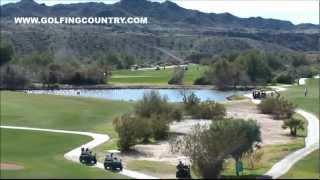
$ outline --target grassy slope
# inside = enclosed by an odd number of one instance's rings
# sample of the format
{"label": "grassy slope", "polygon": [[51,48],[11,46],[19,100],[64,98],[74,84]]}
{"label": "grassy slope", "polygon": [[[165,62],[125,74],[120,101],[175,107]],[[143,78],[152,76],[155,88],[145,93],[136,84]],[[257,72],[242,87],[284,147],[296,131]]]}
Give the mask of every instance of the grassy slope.
{"label": "grassy slope", "polygon": [[[113,138],[102,146],[103,147],[116,148],[116,134],[113,128],[112,123],[113,117],[122,114],[131,110],[133,104],[122,102],[99,100],[90,98],[68,97],[48,95],[35,95],[16,92],[1,92],[1,125],[8,125],[23,126],[43,128],[61,129],[68,130],[79,130],[95,132],[106,133]],[[31,140],[31,144],[37,141],[42,141],[46,142],[48,138],[41,136],[38,133],[39,139]],[[29,141],[24,141],[24,142],[15,146],[17,150],[22,150],[16,147],[28,145]],[[69,140],[61,138],[62,139],[56,142],[68,144]],[[71,144],[68,149],[81,143],[77,143],[75,144]],[[1,149],[7,145],[1,144]],[[58,155],[64,155],[62,154],[67,151],[65,150]],[[7,139],[1,142],[3,143],[7,143]],[[16,155],[21,151],[14,151]],[[0,158],[5,158],[2,154]],[[73,169],[69,169],[74,173]],[[34,163],[31,161],[30,165]],[[35,155],[30,157],[36,157]],[[59,147],[63,150],[64,148]]]}
{"label": "grassy slope", "polygon": [[319,159],[320,157],[319,155],[320,151],[318,150],[317,150],[312,153],[308,155],[308,156],[301,160],[292,167],[288,173],[281,177],[282,178],[288,179],[289,178],[294,178],[305,179],[303,178],[310,179],[318,179],[319,177],[320,163]]}
{"label": "grassy slope", "polygon": [[[167,83],[171,77],[172,76],[173,68],[168,68],[164,70],[162,69],[158,71],[154,70],[136,70],[138,71],[124,70],[114,71],[109,81],[110,84],[146,84],[163,85],[167,85]],[[191,85],[195,79],[201,76],[205,68],[205,67],[197,65],[189,65],[189,69],[185,74],[184,80],[184,84]],[[196,68],[199,67],[199,69]]]}
{"label": "grassy slope", "polygon": [[304,90],[305,86],[303,85],[300,86],[296,85],[290,87],[289,86],[287,91],[282,91],[284,92],[280,93],[292,102],[298,105],[299,108],[304,109],[318,116],[319,116],[319,89],[318,80],[314,79],[310,79],[312,80],[307,80],[308,97],[304,97]]}
{"label": "grassy slope", "polygon": [[[319,86],[318,84],[318,80],[314,79],[312,79],[307,81],[308,92],[308,96],[304,98],[303,92],[304,94],[304,86],[295,86],[288,88],[288,90],[282,93],[287,98],[293,102],[298,105],[298,107],[306,110],[313,113],[319,117],[319,97],[318,90]],[[317,150],[303,159],[293,166],[283,177],[284,178],[319,178],[320,174],[319,173],[319,150]]]}
{"label": "grassy slope", "polygon": [[106,133],[114,135],[114,131],[112,125],[112,119],[116,116],[124,113],[130,111],[132,104],[125,102],[100,100],[91,98],[69,97],[49,95],[38,95],[15,92],[1,92],[1,124],[6,125],[27,126],[31,127],[46,128],[70,130],[79,130]]}
{"label": "grassy slope", "polygon": [[13,163],[19,165],[24,166],[24,169],[15,171],[1,170],[1,178],[55,178],[125,178],[124,176],[107,171],[104,171],[93,168],[86,167],[69,161],[63,158],[63,154],[68,151],[81,144],[90,140],[91,138],[77,135],[70,135],[42,132],[35,132],[19,130],[15,130],[1,129],[1,162],[8,163]]}

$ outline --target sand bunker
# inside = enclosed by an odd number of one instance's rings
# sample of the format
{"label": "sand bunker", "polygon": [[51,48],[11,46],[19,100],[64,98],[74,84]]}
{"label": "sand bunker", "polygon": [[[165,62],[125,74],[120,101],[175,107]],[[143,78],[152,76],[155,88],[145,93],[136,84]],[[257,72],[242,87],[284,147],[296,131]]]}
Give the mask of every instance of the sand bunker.
{"label": "sand bunker", "polygon": [[0,169],[3,170],[20,170],[24,169],[24,167],[16,164],[8,163],[0,163]]}

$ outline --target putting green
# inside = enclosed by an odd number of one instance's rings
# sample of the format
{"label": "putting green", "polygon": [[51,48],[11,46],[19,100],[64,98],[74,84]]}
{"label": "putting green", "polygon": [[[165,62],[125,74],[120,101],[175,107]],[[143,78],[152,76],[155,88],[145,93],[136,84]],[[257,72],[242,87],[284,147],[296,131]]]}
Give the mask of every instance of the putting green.
{"label": "putting green", "polygon": [[124,176],[94,168],[90,168],[64,159],[63,155],[70,150],[90,140],[90,137],[68,134],[60,134],[44,132],[35,132],[23,130],[1,129],[1,163],[10,163],[25,167],[20,170],[1,170],[1,179],[4,178],[64,178],[62,179],[71,178],[127,178]]}

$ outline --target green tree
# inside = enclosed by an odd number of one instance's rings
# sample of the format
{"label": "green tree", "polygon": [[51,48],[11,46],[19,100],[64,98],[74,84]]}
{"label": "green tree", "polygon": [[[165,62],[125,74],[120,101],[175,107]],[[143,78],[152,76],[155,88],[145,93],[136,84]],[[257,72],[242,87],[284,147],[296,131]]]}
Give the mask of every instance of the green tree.
{"label": "green tree", "polygon": [[184,137],[183,141],[176,141],[176,147],[184,154],[191,158],[193,168],[200,173],[201,177],[206,178],[218,178],[223,167],[224,160],[231,156],[237,161],[238,161],[243,154],[252,150],[254,143],[261,141],[260,127],[257,125],[256,121],[250,120],[246,121],[241,119],[226,119],[222,121],[213,121],[209,129],[206,127],[197,126],[194,128],[192,133]]}
{"label": "green tree", "polygon": [[124,116],[118,117],[113,120],[113,124],[117,133],[119,138],[118,143],[118,147],[119,147],[121,151],[126,151],[130,150],[130,147],[135,145],[137,142],[137,131],[138,133],[137,126],[137,122],[138,122],[136,118],[129,114],[125,114]]}
{"label": "green tree", "polygon": [[296,118],[293,118],[292,116],[292,118],[285,120],[283,124],[282,128],[285,129],[289,128],[290,129],[290,133],[292,136],[296,136],[297,135],[297,131],[298,129],[302,129],[303,131],[304,127],[304,121],[300,119]]}
{"label": "green tree", "polygon": [[271,71],[265,59],[265,55],[257,51],[250,51],[242,54],[236,59],[237,63],[241,64],[246,70],[246,72],[251,82],[256,84],[257,83],[265,83],[271,81],[272,75]]}

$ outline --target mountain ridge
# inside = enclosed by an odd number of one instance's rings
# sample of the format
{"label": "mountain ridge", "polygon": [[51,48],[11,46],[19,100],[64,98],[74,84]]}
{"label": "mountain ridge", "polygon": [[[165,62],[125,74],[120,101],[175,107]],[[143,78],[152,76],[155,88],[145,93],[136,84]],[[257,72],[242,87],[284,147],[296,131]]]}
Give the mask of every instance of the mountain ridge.
{"label": "mountain ridge", "polygon": [[108,15],[127,15],[122,13],[117,12],[120,8],[129,13],[130,14],[149,17],[156,20],[168,23],[172,23],[172,21],[178,21],[187,24],[193,24],[205,26],[216,26],[214,25],[225,26],[227,21],[229,25],[249,28],[266,29],[272,29],[279,30],[277,29],[290,30],[298,27],[307,28],[315,28],[320,26],[318,25],[308,23],[308,27],[303,24],[299,25],[295,25],[289,21],[257,17],[241,18],[229,13],[206,13],[196,10],[185,9],[170,1],[158,2],[153,2],[145,0],[122,0],[113,4],[108,4],[93,2],[89,2],[69,4],[57,4],[52,6],[48,6],[44,4],[39,4],[33,0],[22,0],[18,2],[6,4],[1,6],[1,17],[26,16],[64,16],[68,15],[81,16],[95,16],[103,14],[104,11],[109,12]]}

